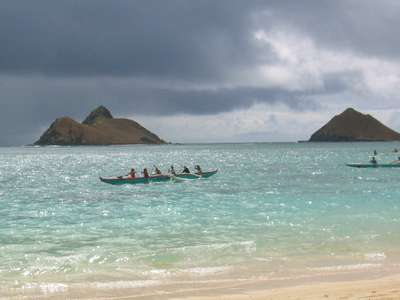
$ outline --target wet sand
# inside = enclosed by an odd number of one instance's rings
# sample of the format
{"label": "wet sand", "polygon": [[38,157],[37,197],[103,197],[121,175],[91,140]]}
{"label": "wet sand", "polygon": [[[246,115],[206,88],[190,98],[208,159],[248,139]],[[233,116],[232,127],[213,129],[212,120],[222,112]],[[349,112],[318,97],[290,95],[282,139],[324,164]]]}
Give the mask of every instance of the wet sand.
{"label": "wet sand", "polygon": [[156,285],[139,288],[130,287],[122,283],[110,289],[99,286],[81,284],[79,289],[75,287],[62,290],[46,291],[42,289],[42,293],[25,293],[10,295],[0,299],[130,299],[151,300],[155,299],[198,300],[273,300],[330,299],[351,300],[358,299],[389,300],[400,299],[400,274],[394,274],[390,275],[379,272],[354,272],[319,275],[311,277],[307,276],[294,279],[254,279],[211,281],[201,280],[178,282],[171,282],[161,287]]}
{"label": "wet sand", "polygon": [[371,280],[347,281],[343,282],[317,283],[282,288],[268,289],[261,291],[248,291],[235,294],[231,294],[211,296],[198,297],[170,298],[173,299],[198,300],[212,300],[216,299],[231,300],[290,300],[308,299],[310,300],[325,299],[330,299],[353,300],[357,299],[391,300],[400,299],[400,275]]}

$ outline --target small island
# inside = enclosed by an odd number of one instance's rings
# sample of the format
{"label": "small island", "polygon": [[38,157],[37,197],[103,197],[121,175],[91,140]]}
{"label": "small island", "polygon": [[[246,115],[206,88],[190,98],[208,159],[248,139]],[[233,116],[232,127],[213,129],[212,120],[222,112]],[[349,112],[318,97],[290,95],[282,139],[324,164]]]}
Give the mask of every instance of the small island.
{"label": "small island", "polygon": [[84,121],[80,123],[69,117],[64,117],[56,119],[50,126],[34,144],[37,145],[111,145],[134,144],[163,144],[166,142],[145,128],[135,121],[127,119],[114,118],[109,110],[103,106],[99,106],[88,115]]}
{"label": "small island", "polygon": [[344,142],[367,141],[400,141],[400,133],[397,132],[389,128],[370,115],[361,113],[352,108],[348,108],[340,114],[335,116],[326,124],[312,135],[309,140],[311,142]]}

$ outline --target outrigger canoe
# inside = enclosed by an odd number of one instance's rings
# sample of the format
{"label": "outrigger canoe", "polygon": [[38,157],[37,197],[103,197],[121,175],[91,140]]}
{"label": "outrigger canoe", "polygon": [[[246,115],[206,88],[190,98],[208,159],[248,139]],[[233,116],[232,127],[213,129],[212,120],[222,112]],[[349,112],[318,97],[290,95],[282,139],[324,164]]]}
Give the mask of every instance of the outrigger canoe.
{"label": "outrigger canoe", "polygon": [[200,173],[179,173],[174,175],[178,178],[187,179],[191,179],[206,178],[210,177],[218,172],[218,169],[214,170],[213,170]]}
{"label": "outrigger canoe", "polygon": [[100,180],[105,183],[114,184],[112,185],[133,184],[144,184],[156,182],[164,182],[172,180],[175,176],[167,175],[154,175],[156,176],[151,176],[147,178],[143,177],[130,178],[126,177],[120,177],[106,178],[100,177]]}
{"label": "outrigger canoe", "polygon": [[378,164],[370,164],[372,163],[364,164],[360,164],[354,163],[356,164],[345,164],[350,167],[361,168],[398,168],[400,167],[400,163],[396,163]]}

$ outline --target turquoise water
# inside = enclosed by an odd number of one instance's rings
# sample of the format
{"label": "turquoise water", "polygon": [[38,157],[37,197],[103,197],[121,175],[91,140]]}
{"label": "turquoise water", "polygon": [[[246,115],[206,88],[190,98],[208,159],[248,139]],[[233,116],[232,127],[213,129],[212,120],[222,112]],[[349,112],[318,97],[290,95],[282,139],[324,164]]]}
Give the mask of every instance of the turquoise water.
{"label": "turquoise water", "polygon": [[[322,270],[382,266],[399,263],[400,252],[400,169],[353,169],[345,166],[345,162],[366,162],[373,149],[379,151],[378,160],[388,162],[396,157],[390,150],[400,146],[394,143],[354,143],[320,144],[272,143],[268,144],[236,144],[94,147],[0,148],[0,287],[25,288],[33,283],[56,282],[65,285],[86,282],[111,283],[124,281],[137,282],[159,282],[199,276],[239,277],[293,272],[297,270]],[[159,183],[147,185],[113,186],[99,182],[98,177],[125,174],[132,166],[138,169],[155,164],[165,171],[171,163],[192,166],[198,163],[205,169],[219,168],[220,172],[211,178],[174,183]]]}

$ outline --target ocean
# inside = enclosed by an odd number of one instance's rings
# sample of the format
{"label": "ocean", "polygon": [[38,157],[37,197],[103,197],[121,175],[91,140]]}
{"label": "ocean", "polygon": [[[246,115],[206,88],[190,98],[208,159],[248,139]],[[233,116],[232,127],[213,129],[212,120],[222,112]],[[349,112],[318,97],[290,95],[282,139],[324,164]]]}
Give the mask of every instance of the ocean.
{"label": "ocean", "polygon": [[[375,148],[378,152],[378,162],[391,162],[398,156],[392,150],[400,147],[398,143],[251,143],[247,144],[204,144],[149,146],[145,145],[90,147],[26,147],[0,148],[0,296],[51,294],[90,288],[107,291],[117,288],[128,288],[140,291],[146,287],[163,290],[163,286],[201,281],[245,280],[249,278],[288,278],[318,273],[391,268],[400,264],[400,169],[360,169],[345,167],[346,162],[367,162]],[[193,169],[194,164],[200,164],[204,170],[218,168],[219,172],[211,178],[140,185],[113,186],[100,182],[99,176],[113,176],[127,174],[132,167],[138,170],[156,165],[165,172],[172,163],[179,170],[184,164]]]}

